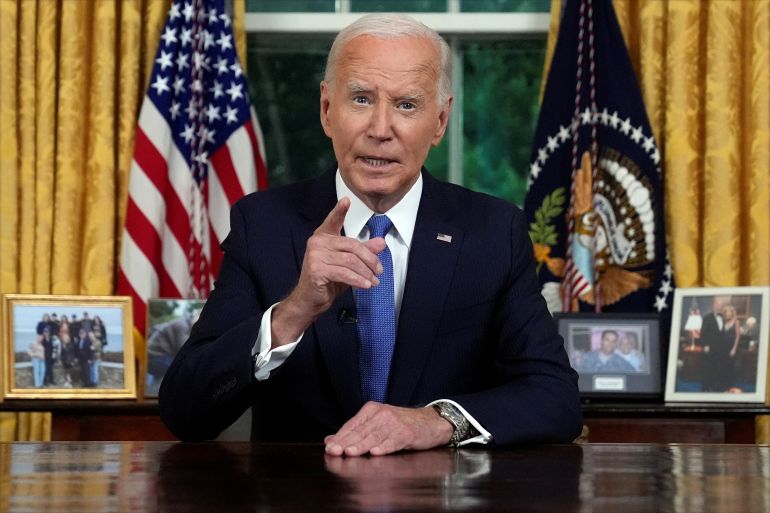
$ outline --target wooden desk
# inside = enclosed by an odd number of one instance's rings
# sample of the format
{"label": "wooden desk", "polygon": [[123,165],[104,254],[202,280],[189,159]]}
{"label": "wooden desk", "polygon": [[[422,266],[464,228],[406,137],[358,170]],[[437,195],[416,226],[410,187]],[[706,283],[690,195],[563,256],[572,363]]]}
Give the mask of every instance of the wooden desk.
{"label": "wooden desk", "polygon": [[499,450],[458,450],[445,449],[375,458],[328,458],[318,445],[273,445],[242,443],[185,444],[164,442],[86,443],[0,443],[0,512],[68,511],[77,512],[315,512],[360,511],[383,512],[410,511],[591,512],[678,512],[749,513],[770,512],[770,446],[742,445],[688,445],[598,444],[538,446]]}

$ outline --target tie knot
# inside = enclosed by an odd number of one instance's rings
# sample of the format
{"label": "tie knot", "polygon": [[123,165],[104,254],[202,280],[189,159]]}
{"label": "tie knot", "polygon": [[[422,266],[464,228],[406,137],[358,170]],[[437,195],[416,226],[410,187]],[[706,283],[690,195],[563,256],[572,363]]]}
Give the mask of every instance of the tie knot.
{"label": "tie knot", "polygon": [[370,232],[370,238],[381,237],[385,238],[385,236],[393,226],[392,222],[387,215],[372,215],[367,223],[367,226]]}

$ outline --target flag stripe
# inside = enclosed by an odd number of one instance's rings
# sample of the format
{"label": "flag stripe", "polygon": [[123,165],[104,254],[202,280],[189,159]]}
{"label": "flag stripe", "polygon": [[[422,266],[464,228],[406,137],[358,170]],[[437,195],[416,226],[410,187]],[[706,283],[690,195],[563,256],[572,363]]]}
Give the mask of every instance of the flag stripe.
{"label": "flag stripe", "polygon": [[[241,197],[245,191],[257,190],[257,170],[255,166],[255,162],[251,159],[245,159],[235,160],[231,159],[232,166],[237,176],[237,180],[241,187]],[[249,155],[253,154],[253,147],[246,127],[251,123],[247,122],[244,126],[235,131],[227,143],[230,156],[235,155]]]}
{"label": "flag stripe", "polygon": [[136,291],[131,284],[122,268],[118,271],[118,290],[120,290],[122,294],[130,296],[132,299],[132,310],[134,327],[141,333],[145,333],[146,321],[146,302],[141,299]]}
{"label": "flag stripe", "polygon": [[209,178],[216,177],[219,181],[221,188],[230,204],[235,203],[243,194],[231,157],[228,145],[224,145],[212,155],[210,170],[213,166],[214,173]]}
{"label": "flag stripe", "polygon": [[209,216],[212,229],[218,241],[223,241],[229,231],[229,210],[230,206],[217,174],[211,173],[209,181],[209,203],[210,207]]}

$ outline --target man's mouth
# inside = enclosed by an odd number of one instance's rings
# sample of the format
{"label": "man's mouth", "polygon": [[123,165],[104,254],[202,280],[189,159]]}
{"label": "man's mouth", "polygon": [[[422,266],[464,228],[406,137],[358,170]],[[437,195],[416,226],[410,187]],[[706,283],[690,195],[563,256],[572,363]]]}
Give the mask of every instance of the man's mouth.
{"label": "man's mouth", "polygon": [[362,160],[367,164],[374,167],[383,167],[395,162],[395,161],[387,159],[371,157],[361,157]]}

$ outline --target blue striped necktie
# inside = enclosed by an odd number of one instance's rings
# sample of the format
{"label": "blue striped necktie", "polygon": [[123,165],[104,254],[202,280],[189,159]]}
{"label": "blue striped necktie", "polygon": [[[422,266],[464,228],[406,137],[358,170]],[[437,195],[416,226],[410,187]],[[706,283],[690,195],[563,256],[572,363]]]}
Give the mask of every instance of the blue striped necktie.
{"label": "blue striped necktie", "polygon": [[[393,263],[390,249],[386,246],[379,256],[384,271],[378,276],[380,284],[369,289],[358,289],[355,295],[357,310],[357,327],[360,341],[359,358],[362,392],[362,396],[365,401],[385,402],[386,398],[388,379],[395,341],[396,331]],[[385,215],[373,215],[367,223],[370,233],[370,238],[384,237],[392,227],[392,221]]]}

